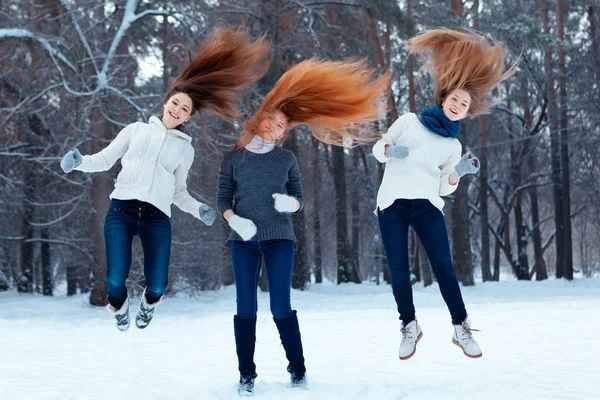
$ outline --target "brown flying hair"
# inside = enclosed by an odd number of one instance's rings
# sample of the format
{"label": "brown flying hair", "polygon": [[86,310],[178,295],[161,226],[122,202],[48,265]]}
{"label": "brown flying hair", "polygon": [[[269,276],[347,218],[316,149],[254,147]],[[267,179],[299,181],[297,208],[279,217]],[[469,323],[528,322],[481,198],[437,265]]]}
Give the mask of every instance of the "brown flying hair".
{"label": "brown flying hair", "polygon": [[409,54],[420,54],[426,61],[422,68],[427,68],[436,80],[434,97],[436,104],[440,105],[453,90],[460,89],[466,90],[471,95],[471,102],[468,112],[469,117],[487,113],[492,107],[500,102],[499,92],[492,101],[486,98],[489,93],[498,87],[500,83],[513,75],[516,71],[520,56],[508,70],[502,73],[506,56],[506,49],[504,43],[499,42],[492,37],[469,29],[456,30],[445,28],[440,28],[426,31],[410,39],[407,45]]}
{"label": "brown flying hair", "polygon": [[267,71],[272,60],[271,49],[271,42],[263,35],[253,42],[246,27],[242,27],[236,30],[232,28],[215,28],[207,39],[202,42],[196,55],[171,85],[163,100],[164,105],[169,98],[178,93],[185,93],[191,97],[193,104],[193,111],[203,109],[208,110],[225,119],[231,121],[238,117],[239,111],[237,102],[243,91],[244,86],[261,78]]}
{"label": "brown flying hair", "polygon": [[243,124],[243,134],[237,142],[235,148],[241,148],[250,142],[255,135],[264,136],[259,130],[260,123],[278,110],[284,113],[288,120],[288,128],[295,125],[306,124],[317,139],[325,143],[348,147],[377,140],[381,136],[372,130],[370,124],[378,119],[385,109],[381,99],[387,94],[390,83],[391,74],[387,73],[382,77],[377,78],[374,70],[368,67],[366,60],[328,61],[312,58],[294,66],[281,76],[273,88],[267,95],[255,115]]}

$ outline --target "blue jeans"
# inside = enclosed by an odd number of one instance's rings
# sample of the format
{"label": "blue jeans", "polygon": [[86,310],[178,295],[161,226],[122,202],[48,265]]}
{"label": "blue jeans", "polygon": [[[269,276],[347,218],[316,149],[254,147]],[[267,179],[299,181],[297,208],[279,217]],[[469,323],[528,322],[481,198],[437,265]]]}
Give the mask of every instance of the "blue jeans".
{"label": "blue jeans", "polygon": [[422,243],[427,253],[432,269],[436,276],[442,296],[450,312],[453,324],[461,324],[467,316],[459,285],[453,267],[445,221],[442,212],[425,199],[398,199],[389,207],[382,211],[378,209],[378,219],[389,267],[392,283],[392,288],[400,317],[405,325],[415,319],[415,309],[413,301],[408,252],[408,226],[412,226]]}
{"label": "blue jeans", "polygon": [[126,282],[132,263],[132,242],[135,235],[139,236],[143,247],[144,257],[144,272],[146,283],[146,299],[149,304],[157,302],[165,292],[168,281],[168,272],[171,242],[171,225],[168,216],[151,204],[135,200],[112,200],[105,220],[104,231],[107,265],[107,273],[106,278],[108,289],[108,301],[116,309],[120,309],[127,297]]}
{"label": "blue jeans", "polygon": [[279,320],[287,318],[293,315],[290,299],[292,272],[294,266],[295,244],[292,240],[274,239],[276,240],[250,241],[239,241],[235,240],[231,241],[232,262],[236,287],[237,317],[243,319],[252,319],[256,317],[258,309],[257,290],[262,258],[264,256],[269,286],[271,312],[274,319]]}

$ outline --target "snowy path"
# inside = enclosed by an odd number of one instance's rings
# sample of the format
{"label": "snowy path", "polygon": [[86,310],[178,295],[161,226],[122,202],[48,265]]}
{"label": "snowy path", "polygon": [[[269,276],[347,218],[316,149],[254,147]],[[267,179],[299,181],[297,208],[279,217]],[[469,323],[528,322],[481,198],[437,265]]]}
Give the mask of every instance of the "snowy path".
{"label": "snowy path", "polygon": [[[475,328],[483,330],[475,335],[484,352],[483,359],[470,360],[452,343],[449,316],[436,287],[415,288],[416,313],[425,334],[413,359],[398,361],[399,324],[389,287],[369,285],[313,285],[308,292],[293,291],[293,305],[298,310],[308,369],[309,391],[293,391],[287,388],[286,360],[268,309],[268,295],[260,295],[256,361],[258,372],[255,391],[257,399],[547,399],[600,399],[600,281],[499,282],[462,289]],[[235,399],[237,372],[232,323],[235,301],[233,288],[229,288],[195,298],[169,298],[158,309],[154,320],[146,331],[132,327],[128,333],[118,333],[105,309],[88,307],[86,296],[45,298],[8,292],[0,294],[0,398],[8,400],[131,399]],[[132,313],[137,312],[138,300],[132,304]]]}

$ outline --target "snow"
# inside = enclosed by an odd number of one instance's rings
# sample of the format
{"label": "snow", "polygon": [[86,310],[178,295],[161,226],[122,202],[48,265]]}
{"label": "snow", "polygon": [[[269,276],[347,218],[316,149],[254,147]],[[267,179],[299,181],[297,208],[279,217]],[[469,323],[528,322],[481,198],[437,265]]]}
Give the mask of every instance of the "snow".
{"label": "snow", "polygon": [[[482,284],[462,290],[474,327],[482,331],[474,334],[483,351],[482,359],[468,359],[451,341],[452,330],[449,316],[436,285],[424,289],[418,283],[414,288],[417,316],[424,333],[414,357],[406,361],[398,360],[399,323],[390,286],[314,284],[305,292],[293,291],[292,300],[299,317],[307,363],[309,391],[288,389],[287,362],[268,309],[268,294],[259,294],[258,340],[255,359],[258,375],[254,396],[258,399],[539,399],[600,399],[600,384],[597,378],[600,365],[600,279],[591,280],[528,282],[508,281]],[[34,295],[20,295],[13,291],[0,293],[0,398],[5,399],[179,399],[236,399],[237,366],[233,335],[234,289],[230,287],[193,298],[181,296],[167,299],[160,305],[150,326],[144,331],[133,328],[123,334],[114,327],[107,311],[89,306],[86,295],[45,297]],[[134,314],[140,301],[136,298],[130,311]]]}

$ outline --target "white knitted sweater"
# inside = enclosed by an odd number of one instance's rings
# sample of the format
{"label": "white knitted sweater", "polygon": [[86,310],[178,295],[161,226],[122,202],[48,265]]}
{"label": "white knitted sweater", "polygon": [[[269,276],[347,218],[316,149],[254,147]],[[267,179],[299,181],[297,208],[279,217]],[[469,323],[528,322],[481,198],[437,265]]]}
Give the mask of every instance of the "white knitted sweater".
{"label": "white knitted sweater", "polygon": [[189,170],[194,160],[194,149],[191,144],[191,137],[175,129],[168,130],[159,118],[152,116],[148,123],[138,122],[126,126],[106,148],[96,154],[83,156],[83,162],[74,169],[85,172],[96,172],[109,170],[121,157],[122,170],[118,175],[114,190],[110,195],[111,199],[129,200],[134,199],[150,203],[170,217],[172,203],[184,211],[199,219],[199,207],[203,204],[196,200],[188,193],[186,182]]}
{"label": "white knitted sweater", "polygon": [[[377,195],[377,206],[381,211],[393,204],[396,199],[427,199],[442,212],[444,202],[441,197],[453,193],[458,186],[448,184],[448,177],[453,172],[461,157],[462,146],[458,139],[443,137],[432,132],[422,125],[417,116],[413,113],[404,114],[394,122],[382,139],[375,144],[372,151],[377,160],[383,163],[387,163],[382,182]],[[408,156],[403,159],[388,158],[384,153],[385,144],[396,145],[402,145],[408,147]]]}

